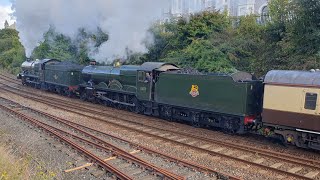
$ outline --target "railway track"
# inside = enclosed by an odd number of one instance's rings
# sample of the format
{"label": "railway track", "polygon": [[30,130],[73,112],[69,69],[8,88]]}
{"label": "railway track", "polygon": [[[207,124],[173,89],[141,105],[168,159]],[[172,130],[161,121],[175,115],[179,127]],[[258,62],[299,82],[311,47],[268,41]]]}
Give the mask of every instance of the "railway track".
{"label": "railway track", "polygon": [[[179,180],[183,180],[184,177],[174,174],[144,161],[137,157],[91,134],[74,126],[67,123],[62,123],[62,121],[59,121],[60,125],[64,125],[69,129],[77,133],[71,133],[61,127],[57,128],[56,126],[38,120],[21,112],[21,108],[26,108],[19,105],[14,108],[7,107],[3,105],[0,105],[0,108],[26,121],[30,122],[34,125],[44,130],[57,137],[64,142],[67,143],[79,151],[86,156],[91,158],[93,162],[97,163],[99,165],[115,175],[117,178],[124,179],[133,179],[133,178],[121,171],[119,167],[115,167],[116,165],[109,163],[102,159],[103,154],[109,154],[109,157],[106,159],[117,159],[114,157],[120,158],[126,161],[126,164],[134,164],[139,170],[133,169],[141,174],[140,168],[147,172],[156,172],[157,175],[167,179]],[[93,150],[88,150],[88,148],[84,148],[82,144],[85,144],[95,148],[96,149],[104,151],[104,153],[92,153]],[[19,111],[16,110],[18,107]],[[7,101],[11,100],[5,99]],[[120,165],[123,166],[123,164]]]}
{"label": "railway track", "polygon": [[[192,162],[190,162],[167,155],[158,151],[153,150],[147,147],[139,145],[140,144],[133,143],[122,138],[117,137],[108,133],[93,129],[71,121],[51,115],[45,112],[29,108],[21,105],[8,99],[0,97],[0,100],[6,101],[11,103],[9,104],[14,104],[20,108],[31,111],[41,116],[49,119],[60,125],[62,125],[76,132],[80,132],[86,137],[92,138],[89,141],[77,136],[57,128],[52,125],[44,124],[55,130],[72,137],[79,139],[84,142],[98,147],[104,150],[109,151],[116,150],[115,156],[124,157],[129,156],[131,161],[139,160],[139,162],[144,161],[130,154],[126,154],[123,150],[116,147],[98,137],[98,136],[105,137],[104,139],[111,137],[117,141],[121,141],[127,144],[133,148],[135,148],[130,151],[139,153],[141,151],[145,152],[153,156],[154,155],[162,157],[166,160],[177,163],[177,164],[182,165],[191,169],[195,169],[199,171],[209,175],[212,177],[213,175],[219,179],[235,179],[233,180],[240,179],[233,176],[218,172],[217,171],[197,164]],[[162,170],[160,171],[164,172],[170,175],[170,173]],[[156,169],[158,169],[152,165],[148,165]],[[111,149],[104,147],[112,147]],[[180,177],[175,179],[182,179]]]}
{"label": "railway track", "polygon": [[22,119],[31,123],[35,126],[46,131],[48,133],[55,136],[55,137],[59,138],[60,141],[62,141],[83,154],[97,164],[104,168],[110,172],[111,172],[117,177],[121,179],[133,179],[128,176],[114,167],[107,163],[102,159],[85,149],[79,145],[71,141],[67,138],[58,133],[53,129],[46,125],[40,122],[33,118],[29,117],[24,114],[17,111],[18,110],[11,109],[5,106],[1,105],[0,104],[0,108]]}
{"label": "railway track", "polygon": [[[122,110],[117,108],[109,107],[102,104],[95,104],[85,101],[76,98],[72,103],[65,101],[63,96],[59,97],[55,96],[56,97],[49,97],[45,95],[46,98],[55,101],[62,103],[66,103],[70,105],[83,106],[87,107],[88,108],[101,111],[105,111],[113,117],[116,113],[117,117],[119,117],[119,115],[124,116],[128,116],[133,117],[139,120],[139,122],[142,120],[148,121],[153,120],[153,122],[165,121],[163,119],[159,120],[159,118],[152,117],[134,113],[130,112],[126,110]],[[13,83],[19,85],[19,87],[29,88],[30,89],[32,87],[23,86],[19,80],[15,78],[10,77],[6,75],[4,75],[4,79],[8,79]],[[252,143],[252,136],[250,137],[243,136],[242,138],[245,139],[243,143],[244,144],[250,144],[248,145],[244,147],[248,148],[251,148],[250,143],[251,145]],[[259,141],[255,141],[254,144],[263,146],[264,144]],[[178,127],[171,123],[174,127],[175,128],[169,127],[169,128],[173,130],[177,130]],[[56,95],[58,94],[47,91],[47,93],[52,95]],[[28,93],[30,92],[23,89],[19,89],[19,90]],[[218,141],[221,142],[225,142],[222,140]],[[45,92],[39,90],[39,92]],[[185,128],[181,130],[185,131]],[[189,131],[191,132],[189,133],[195,133],[193,132]],[[133,122],[135,121],[131,121],[129,122]],[[34,94],[35,96],[35,93],[31,93]]]}
{"label": "railway track", "polygon": [[[53,102],[52,106],[59,108],[60,105],[65,110],[81,115],[111,124],[128,130],[133,131],[165,141],[189,147],[190,148],[213,155],[238,161],[270,171],[279,173],[283,175],[300,179],[319,179],[320,163],[319,161],[290,156],[291,155],[284,154],[266,150],[254,148],[242,145],[236,145],[225,142],[222,142],[214,139],[201,137],[181,132],[161,128],[135,122],[110,114],[103,112],[95,111],[91,109],[75,107],[76,106],[70,107],[65,101],[63,105],[61,102]],[[88,112],[96,115],[112,117],[117,119],[117,121],[111,121],[96,117],[93,117],[81,112]],[[39,99],[35,100],[44,103],[49,103]],[[32,96],[21,95],[27,98],[32,98]],[[11,89],[11,93],[20,94]],[[118,123],[120,119],[122,122]]]}
{"label": "railway track", "polygon": [[3,74],[4,73],[0,74],[1,75],[1,79],[3,79],[10,82],[11,83],[18,85],[22,85],[21,82],[16,79],[13,79],[13,78]]}

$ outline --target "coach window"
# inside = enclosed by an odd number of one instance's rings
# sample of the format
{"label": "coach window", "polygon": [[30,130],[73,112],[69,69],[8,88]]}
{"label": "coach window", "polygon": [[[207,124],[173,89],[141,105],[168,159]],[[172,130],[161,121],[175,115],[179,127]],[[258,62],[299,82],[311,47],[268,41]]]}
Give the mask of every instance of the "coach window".
{"label": "coach window", "polygon": [[317,102],[317,98],[318,94],[316,93],[306,93],[305,100],[305,104],[304,108],[310,110],[316,110]]}

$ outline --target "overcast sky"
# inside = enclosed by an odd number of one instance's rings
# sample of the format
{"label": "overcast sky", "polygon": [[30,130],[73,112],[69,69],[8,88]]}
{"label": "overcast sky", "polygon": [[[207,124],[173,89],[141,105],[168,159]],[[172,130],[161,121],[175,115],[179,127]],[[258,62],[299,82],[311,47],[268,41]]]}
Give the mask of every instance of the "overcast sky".
{"label": "overcast sky", "polygon": [[11,8],[11,4],[10,0],[0,0],[0,28],[1,30],[4,26],[5,19],[6,21],[7,19],[10,25],[15,21],[11,20],[11,19],[9,15],[12,11]]}

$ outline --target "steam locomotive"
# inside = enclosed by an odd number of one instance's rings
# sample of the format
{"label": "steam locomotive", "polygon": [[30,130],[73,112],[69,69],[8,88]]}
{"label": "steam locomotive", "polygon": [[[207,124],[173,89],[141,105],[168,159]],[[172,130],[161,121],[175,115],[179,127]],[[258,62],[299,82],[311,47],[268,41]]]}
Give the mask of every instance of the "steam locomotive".
{"label": "steam locomotive", "polygon": [[157,62],[147,62],[139,66],[132,65],[112,66],[98,66],[94,64],[85,67],[74,63],[52,59],[43,59],[45,60],[27,61],[22,64],[22,72],[17,77],[22,80],[22,84],[36,88],[56,92],[63,95],[79,97],[83,100],[100,103],[109,106],[142,114],[154,116],[170,121],[180,121],[189,123],[196,127],[215,127],[227,132],[239,134],[250,133],[257,133],[267,136],[281,139],[285,143],[304,148],[320,150],[320,97],[320,72],[296,71],[279,71],[275,70],[268,72],[263,80],[258,80],[250,74],[245,72],[239,72],[231,74],[224,74],[218,73],[214,74],[192,73],[184,70],[171,63]]}

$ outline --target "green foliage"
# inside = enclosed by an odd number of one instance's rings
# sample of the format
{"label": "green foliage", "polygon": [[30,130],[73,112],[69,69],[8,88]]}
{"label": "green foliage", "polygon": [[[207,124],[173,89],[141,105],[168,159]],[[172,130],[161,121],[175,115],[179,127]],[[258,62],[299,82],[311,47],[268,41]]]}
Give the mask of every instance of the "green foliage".
{"label": "green foliage", "polygon": [[191,44],[184,49],[176,53],[177,52],[172,52],[169,54],[169,58],[166,59],[167,62],[171,62],[177,64],[182,67],[193,67],[201,71],[210,72],[232,72],[233,70],[231,63],[228,60],[225,54],[215,47],[213,47],[210,41],[201,39],[194,39]]}
{"label": "green foliage", "polygon": [[270,6],[272,21],[266,28],[264,38],[268,44],[265,48],[261,65],[267,70],[272,69],[297,69],[304,70],[314,68],[319,68],[320,56],[319,57],[320,47],[320,17],[319,19],[320,11],[320,2],[312,0],[295,0],[291,1],[287,0],[274,0],[270,2]]}
{"label": "green foliage", "polygon": [[259,17],[254,15],[246,16],[235,19],[229,17],[224,14],[220,14],[216,12],[206,12],[191,16],[189,20],[182,19],[161,25],[151,27],[150,32],[154,35],[155,43],[148,47],[149,51],[146,55],[140,58],[140,62],[161,60],[175,63],[183,67],[191,66],[203,71],[233,72],[235,69],[254,73],[259,76],[263,75],[272,69],[296,69],[305,70],[313,68],[319,68],[320,56],[320,2],[316,0],[272,0],[269,2],[270,14],[270,20],[265,24],[260,24],[256,22]]}
{"label": "green foliage", "polygon": [[143,58],[140,59],[143,61],[155,61],[159,59],[162,61],[171,62],[177,64],[182,67],[194,67],[201,71],[212,72],[233,72],[237,69],[251,71],[251,66],[254,60],[253,55],[255,50],[259,48],[262,43],[260,38],[263,27],[256,23],[256,17],[252,16],[240,18],[239,27],[235,29],[231,26],[231,19],[224,14],[216,12],[204,12],[202,13],[191,16],[189,20],[183,19],[162,25],[155,26],[149,31],[153,33],[155,41],[153,46],[148,47],[149,53]]}
{"label": "green foliage", "polygon": [[[212,72],[233,72],[237,70],[250,72],[260,76],[272,69],[292,69],[305,70],[313,68],[319,68],[320,60],[320,1],[316,0],[269,0],[269,7],[270,16],[266,24],[259,24],[257,20],[259,17],[252,15],[237,18],[229,17],[226,12],[222,14],[218,12],[205,12],[192,15],[187,18],[176,19],[164,24],[154,24],[149,31],[153,36],[153,43],[145,44],[149,52],[145,54],[132,52],[128,49],[125,51],[128,59],[127,64],[141,64],[147,61],[160,61],[171,62],[183,67],[191,67],[196,68],[201,71]],[[109,39],[108,35],[98,28],[96,33],[90,33],[83,29],[79,29],[79,32],[75,40],[55,32],[53,27],[44,36],[44,41],[39,43],[39,45],[32,54],[33,58],[57,58],[62,60],[69,59],[73,59],[82,64],[87,64],[90,59],[88,58],[89,49],[96,48]],[[6,67],[16,67],[24,58],[24,51],[17,37],[17,31],[6,29],[0,31],[0,65]]]}
{"label": "green foliage", "polygon": [[75,49],[71,42],[71,39],[61,34],[59,34],[55,33],[53,29],[50,29],[45,35],[45,40],[33,51],[32,56],[33,59],[37,59],[52,58],[64,60],[69,59],[73,59],[73,54],[75,54],[74,49]]}
{"label": "green foliage", "polygon": [[3,29],[1,30],[0,31],[0,66],[8,69],[12,72],[17,73],[21,64],[25,59],[25,51],[19,40],[18,32],[16,30],[10,29]]}
{"label": "green foliage", "polygon": [[193,15],[188,19],[184,19],[182,18],[174,22],[157,25],[151,28],[150,32],[154,35],[154,44],[148,47],[149,51],[144,57],[140,58],[140,62],[149,61],[162,61],[171,62],[183,67],[194,67],[201,71],[212,72],[212,71],[223,72],[231,72],[235,70],[232,65],[230,60],[228,58],[227,54],[223,53],[220,48],[215,46],[210,39],[211,39],[214,34],[218,34],[223,32],[227,29],[231,27],[228,19],[226,15],[215,12],[205,12]]}
{"label": "green foliage", "polygon": [[8,149],[6,149],[1,143],[0,148],[0,180],[5,180],[18,179],[29,178],[28,174],[29,168],[29,161],[28,161],[25,159],[19,159],[12,154],[8,153]]}
{"label": "green foliage", "polygon": [[73,60],[81,64],[87,64],[91,60],[88,56],[89,50],[89,46],[95,45],[91,48],[96,48],[100,46],[100,45],[108,40],[108,35],[103,32],[99,27],[96,33],[94,34],[86,32],[85,29],[79,29],[77,36],[75,40],[71,40],[71,38],[66,36],[62,34],[57,33],[53,27],[51,27],[48,32],[44,34],[44,41],[40,42],[39,46],[35,48],[33,52],[31,57],[34,59],[53,58],[61,60]]}

